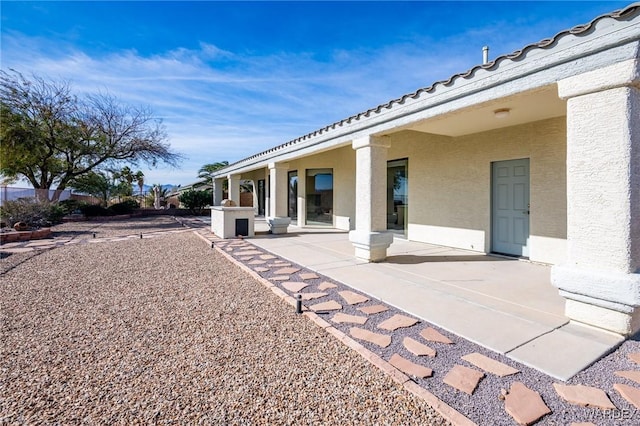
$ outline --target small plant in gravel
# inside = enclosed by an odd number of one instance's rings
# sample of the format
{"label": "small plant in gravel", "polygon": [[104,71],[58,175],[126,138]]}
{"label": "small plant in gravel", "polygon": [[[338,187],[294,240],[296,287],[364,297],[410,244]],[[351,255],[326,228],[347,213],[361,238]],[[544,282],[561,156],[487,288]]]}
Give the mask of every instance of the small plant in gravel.
{"label": "small plant in gravel", "polygon": [[4,222],[10,226],[15,223],[19,222],[23,222],[32,228],[38,228],[53,225],[51,224],[61,223],[62,218],[65,214],[64,208],[56,203],[52,203],[45,201],[38,201],[34,198],[19,198],[21,199],[10,201],[6,201],[0,209],[0,216]]}

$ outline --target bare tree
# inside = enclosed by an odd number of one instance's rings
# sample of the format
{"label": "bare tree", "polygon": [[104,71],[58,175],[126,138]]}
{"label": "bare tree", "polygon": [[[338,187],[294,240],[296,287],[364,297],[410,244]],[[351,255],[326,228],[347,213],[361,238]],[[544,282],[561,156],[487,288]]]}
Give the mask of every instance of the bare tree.
{"label": "bare tree", "polygon": [[90,95],[82,100],[72,94],[69,83],[49,80],[36,76],[29,80],[15,70],[10,73],[0,70],[0,118],[3,124],[0,130],[0,154],[2,158],[0,174],[7,178],[25,177],[34,187],[40,199],[48,198],[49,189],[57,187],[51,201],[57,201],[61,192],[76,179],[91,172],[123,163],[135,165],[142,162],[155,167],[159,161],[176,167],[182,156],[171,150],[164,127],[159,119],[155,118],[149,107],[124,105],[111,95],[106,94]]}

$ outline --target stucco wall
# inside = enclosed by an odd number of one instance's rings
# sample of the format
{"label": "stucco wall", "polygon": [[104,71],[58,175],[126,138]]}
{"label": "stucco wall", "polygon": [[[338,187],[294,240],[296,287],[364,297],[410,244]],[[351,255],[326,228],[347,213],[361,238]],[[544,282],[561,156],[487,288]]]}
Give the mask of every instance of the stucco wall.
{"label": "stucco wall", "polygon": [[391,136],[391,147],[388,153],[388,160],[409,158],[409,190],[408,239],[486,252],[491,251],[491,162],[522,158],[530,158],[530,260],[552,263],[563,262],[566,256],[566,134],[565,117],[562,117],[455,138],[406,131]]}

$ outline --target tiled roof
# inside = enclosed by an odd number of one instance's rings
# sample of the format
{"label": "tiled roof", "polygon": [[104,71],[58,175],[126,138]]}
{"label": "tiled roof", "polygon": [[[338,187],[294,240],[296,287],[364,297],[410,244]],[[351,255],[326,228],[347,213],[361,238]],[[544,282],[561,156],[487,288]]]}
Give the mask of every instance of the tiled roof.
{"label": "tiled roof", "polygon": [[383,110],[389,110],[395,105],[403,105],[407,99],[416,99],[423,93],[432,93],[438,85],[451,86],[458,78],[470,78],[478,69],[495,70],[501,62],[508,60],[516,60],[534,49],[548,49],[560,39],[568,35],[580,35],[589,33],[596,23],[606,18],[622,20],[640,10],[640,3],[636,2],[624,8],[598,16],[588,23],[575,26],[570,29],[559,32],[554,36],[526,46],[509,54],[502,55],[484,64],[474,66],[466,72],[454,74],[446,80],[440,80],[427,87],[421,88],[412,93],[404,95],[398,98],[326,126],[310,133],[238,161],[229,165],[229,167],[251,160],[255,159],[320,135],[343,125],[359,120],[363,117],[368,117],[373,113],[378,113]]}

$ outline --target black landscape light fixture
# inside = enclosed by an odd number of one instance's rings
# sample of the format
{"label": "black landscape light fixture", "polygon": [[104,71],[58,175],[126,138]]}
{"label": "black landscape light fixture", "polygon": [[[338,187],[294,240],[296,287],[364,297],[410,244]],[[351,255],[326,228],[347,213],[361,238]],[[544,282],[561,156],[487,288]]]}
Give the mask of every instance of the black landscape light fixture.
{"label": "black landscape light fixture", "polygon": [[295,296],[296,300],[296,312],[297,314],[301,314],[302,312],[302,295],[299,293],[298,292]]}

